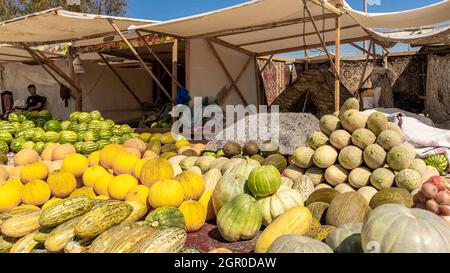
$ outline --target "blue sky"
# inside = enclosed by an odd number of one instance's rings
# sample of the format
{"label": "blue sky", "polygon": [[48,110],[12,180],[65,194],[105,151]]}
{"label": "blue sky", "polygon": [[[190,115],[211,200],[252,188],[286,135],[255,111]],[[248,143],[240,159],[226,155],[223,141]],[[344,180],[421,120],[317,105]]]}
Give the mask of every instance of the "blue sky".
{"label": "blue sky", "polygon": [[[129,6],[127,12],[129,17],[157,20],[167,20],[192,15],[226,7],[246,2],[245,0],[129,0]],[[369,5],[368,12],[387,12],[398,11],[416,8],[439,2],[441,0],[367,0],[368,3],[372,2],[376,5]],[[363,10],[363,0],[346,0],[354,9]],[[359,50],[355,50],[351,47],[343,46],[342,51],[343,55],[361,54]],[[406,50],[409,48],[405,45],[398,45],[392,51]],[[302,53],[294,52],[295,53],[284,54],[285,56],[296,57],[301,57]]]}

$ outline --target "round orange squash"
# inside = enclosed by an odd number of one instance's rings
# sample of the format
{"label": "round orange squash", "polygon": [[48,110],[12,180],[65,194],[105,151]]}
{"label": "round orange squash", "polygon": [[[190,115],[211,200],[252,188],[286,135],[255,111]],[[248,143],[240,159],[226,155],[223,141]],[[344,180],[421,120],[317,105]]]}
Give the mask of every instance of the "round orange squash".
{"label": "round orange squash", "polygon": [[149,187],[151,187],[155,182],[166,179],[172,179],[174,175],[173,169],[169,161],[165,159],[159,158],[155,158],[149,160],[143,165],[141,170],[140,177],[141,183]]}
{"label": "round orange squash", "polygon": [[0,213],[8,212],[9,211],[17,207],[21,202],[21,196],[19,191],[12,185],[0,185]]}
{"label": "round orange squash", "polygon": [[49,186],[45,181],[39,180],[35,180],[28,182],[21,190],[21,195],[22,203],[32,205],[39,206],[44,204],[49,200],[51,195],[51,191]]}
{"label": "round orange squash", "polygon": [[76,152],[75,148],[70,144],[66,143],[58,146],[53,149],[52,155],[52,159],[53,161],[60,160],[64,160],[66,156],[70,155],[71,154],[75,154]]}
{"label": "round orange squash", "polygon": [[72,173],[65,171],[60,171],[49,174],[47,181],[53,196],[60,198],[64,198],[69,196],[76,188],[77,186],[77,182],[75,177]]}
{"label": "round orange squash", "polygon": [[189,232],[194,232],[199,230],[204,226],[206,218],[206,210],[202,203],[198,201],[191,200],[187,200],[182,203],[179,208],[184,217],[186,230]]}
{"label": "round orange squash", "polygon": [[87,158],[80,154],[78,154],[74,153],[76,154],[71,154],[66,157],[63,161],[62,166],[62,170],[68,171],[69,172],[75,175],[75,177],[82,177],[83,174],[89,166],[89,162]]}
{"label": "round orange squash", "polygon": [[35,150],[31,149],[24,149],[20,151],[15,155],[14,160],[16,166],[23,166],[31,163],[38,162],[40,159],[39,155]]}
{"label": "round orange squash", "polygon": [[48,168],[46,164],[42,162],[36,162],[24,166],[21,171],[20,177],[22,182],[26,184],[30,181],[35,180],[44,180],[47,178],[48,174]]}
{"label": "round orange squash", "polygon": [[147,148],[146,143],[141,140],[137,138],[133,138],[129,139],[122,145],[126,148],[133,148],[138,150],[141,154],[145,152]]}
{"label": "round orange squash", "polygon": [[150,189],[148,195],[148,200],[150,205],[155,209],[166,206],[173,207],[177,207],[181,205],[184,199],[184,191],[182,185],[178,181],[172,180],[163,180],[155,183]]}
{"label": "round orange squash", "polygon": [[142,159],[139,159],[141,160],[137,161],[133,168],[132,174],[136,179],[140,179],[140,175],[143,165],[150,159],[145,159],[146,158]]}
{"label": "round orange squash", "polygon": [[185,171],[175,177],[175,180],[179,181],[183,187],[185,194],[185,198],[188,199],[198,200],[201,196],[204,191],[205,187],[205,184],[202,177],[198,174],[192,171]]}
{"label": "round orange squash", "polygon": [[112,174],[108,173],[107,173],[97,177],[94,184],[94,189],[97,194],[107,196],[109,197],[108,188],[109,184],[114,177]]}
{"label": "round orange squash", "polygon": [[138,185],[138,180],[132,176],[128,174],[122,174],[113,178],[110,182],[108,186],[108,191],[109,195],[112,199],[121,200],[125,200],[125,198],[130,189],[131,189]]}
{"label": "round orange squash", "polygon": [[160,156],[154,152],[150,150],[146,150],[148,151],[145,151],[142,157],[142,158],[147,159],[157,158]]}
{"label": "round orange squash", "polygon": [[116,175],[125,174],[131,174],[133,170],[134,167],[139,160],[139,158],[134,155],[126,154],[122,154],[114,159],[112,167]]}
{"label": "round orange squash", "polygon": [[100,165],[107,169],[111,169],[112,167],[113,162],[119,155],[123,153],[127,153],[125,148],[121,145],[117,144],[110,144],[106,146],[100,151],[100,156],[99,161],[100,159]]}
{"label": "round orange squash", "polygon": [[51,161],[53,160],[53,153],[54,149],[60,145],[61,144],[51,143],[53,144],[49,144],[42,152],[41,156],[42,160],[46,160]]}
{"label": "round orange squash", "polygon": [[96,151],[92,153],[88,156],[89,166],[95,166],[99,165],[100,159],[100,151]]}
{"label": "round orange squash", "polygon": [[83,184],[88,187],[94,187],[94,185],[98,177],[102,175],[108,174],[108,171],[102,167],[100,166],[91,166],[84,172],[82,176]]}

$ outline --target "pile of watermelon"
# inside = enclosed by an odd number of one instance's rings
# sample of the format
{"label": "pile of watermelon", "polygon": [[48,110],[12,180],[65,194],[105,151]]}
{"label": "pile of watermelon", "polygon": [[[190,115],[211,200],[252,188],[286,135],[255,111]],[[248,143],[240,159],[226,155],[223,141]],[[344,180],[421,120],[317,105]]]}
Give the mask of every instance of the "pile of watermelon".
{"label": "pile of watermelon", "polygon": [[51,113],[45,110],[40,112],[20,113],[11,113],[8,117],[8,121],[0,121],[0,153],[17,152],[23,149],[33,149],[40,153],[51,143],[69,143],[73,145],[78,153],[89,154],[102,148],[108,144],[113,143],[121,144],[130,138],[137,136],[129,125],[118,125],[112,120],[103,118],[100,112],[96,110],[91,112],[73,112],[70,116],[69,120],[53,119]]}

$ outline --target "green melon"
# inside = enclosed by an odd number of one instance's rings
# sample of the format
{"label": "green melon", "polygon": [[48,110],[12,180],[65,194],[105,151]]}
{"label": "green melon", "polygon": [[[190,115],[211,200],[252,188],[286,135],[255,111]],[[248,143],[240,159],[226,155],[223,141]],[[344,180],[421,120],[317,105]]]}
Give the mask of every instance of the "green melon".
{"label": "green melon", "polygon": [[383,131],[388,129],[388,120],[385,114],[384,114],[380,112],[375,112],[370,115],[367,121],[367,128],[370,130],[377,136]]}
{"label": "green melon", "polygon": [[346,147],[340,151],[338,159],[339,159],[339,163],[345,168],[349,170],[352,170],[362,165],[363,163],[363,154],[362,150],[355,146],[350,146]]}
{"label": "green melon", "polygon": [[420,174],[416,171],[411,169],[405,169],[399,172],[398,172],[395,178],[395,183],[399,188],[403,188],[411,192],[420,187],[422,179]]}
{"label": "green melon", "polygon": [[312,181],[313,181],[315,187],[316,186],[325,181],[324,174],[325,170],[314,166],[312,167],[307,169],[305,173],[305,175],[309,176]]}
{"label": "green melon", "polygon": [[443,173],[448,170],[447,169],[449,164],[445,154],[439,154],[435,155],[432,155],[426,158],[425,161],[426,164],[435,167],[439,172]]}
{"label": "green melon", "polygon": [[73,144],[73,143],[77,142],[77,133],[73,131],[61,131],[60,134],[60,139],[61,143],[69,143]]}
{"label": "green melon", "polygon": [[370,202],[372,198],[378,191],[374,187],[370,186],[365,186],[363,187],[358,189],[357,192],[361,194],[367,201],[367,202],[371,203]]}
{"label": "green melon", "polygon": [[22,149],[34,149],[35,145],[36,144],[32,141],[27,141],[22,144]]}
{"label": "green melon", "polygon": [[324,174],[325,179],[330,185],[335,186],[346,182],[349,174],[349,172],[339,164],[335,164],[327,168]]}
{"label": "green melon", "polygon": [[364,197],[356,192],[349,192],[338,195],[331,202],[327,212],[326,219],[326,224],[334,226],[339,227],[345,224],[356,223],[363,223],[366,218],[371,211],[368,203]]}
{"label": "green melon", "polygon": [[89,114],[92,120],[97,120],[99,121],[102,117],[102,116],[100,112],[101,111],[95,110],[94,110],[89,113]]}
{"label": "green melon", "polygon": [[353,133],[356,130],[361,128],[365,128],[367,119],[368,117],[360,112],[356,110],[349,110],[345,112],[344,112],[341,117],[341,121],[343,128],[349,132],[349,133]]}
{"label": "green melon", "polygon": [[373,209],[385,204],[400,204],[407,207],[412,207],[413,203],[413,197],[410,192],[402,188],[390,188],[386,189],[383,189],[378,192],[374,195],[373,196],[370,202],[370,207]]}
{"label": "green melon", "polygon": [[388,128],[388,130],[392,130],[396,132],[400,135],[402,140],[404,139],[404,135],[402,130],[397,124],[390,122],[388,122],[387,130]]}
{"label": "green melon", "polygon": [[399,134],[392,130],[386,130],[384,131],[383,131],[379,134],[377,139],[377,143],[387,151],[389,151],[393,148],[400,145],[402,142],[402,140]]}
{"label": "green melon", "polygon": [[331,134],[329,139],[331,144],[337,149],[340,150],[352,144],[352,139],[351,141],[352,136],[351,134],[344,130],[336,130]]}
{"label": "green melon", "polygon": [[370,178],[370,182],[372,186],[378,190],[389,188],[393,185],[395,177],[395,174],[390,170],[386,168],[380,168],[373,171],[371,176]]}
{"label": "green melon", "polygon": [[363,128],[354,131],[352,135],[352,144],[364,150],[369,144],[374,144],[377,138],[373,132],[367,129]]}
{"label": "green melon", "polygon": [[353,98],[349,98],[351,99],[346,100],[340,109],[339,116],[340,119],[344,113],[349,110],[353,110],[351,109],[358,111],[360,110],[360,104],[358,100],[359,99]]}
{"label": "green melon", "polygon": [[97,142],[99,149],[99,150],[102,149],[109,144],[109,141],[107,140],[102,140],[104,139],[100,140]]}
{"label": "green melon", "polygon": [[60,132],[62,130],[60,122],[59,122],[56,120],[48,120],[44,125],[44,130],[47,131]]}
{"label": "green melon", "polygon": [[65,130],[63,131],[69,130],[71,123],[70,121],[64,121],[60,123],[61,127],[61,130]]}
{"label": "green melon", "polygon": [[387,163],[392,170],[396,171],[400,171],[409,167],[414,159],[414,156],[403,146],[398,146],[393,148],[388,152],[387,157]]}
{"label": "green melon", "polygon": [[361,235],[362,223],[352,224],[347,224],[333,230],[330,233],[327,237],[326,240],[327,245],[336,253],[364,253],[361,243]]}
{"label": "green melon", "polygon": [[[310,211],[313,217],[317,220],[322,224],[325,224],[326,222],[326,213],[329,206],[329,203],[320,201],[315,201],[317,202],[312,202],[307,205],[307,207]],[[340,193],[335,193],[335,195],[333,198],[339,194]]]}
{"label": "green melon", "polygon": [[73,146],[75,148],[76,152],[81,154],[82,152],[83,142],[81,141],[74,143]]}
{"label": "green melon", "polygon": [[338,155],[338,153],[333,147],[329,145],[325,145],[318,148],[316,150],[313,156],[313,161],[316,166],[320,168],[324,168],[325,169],[331,166],[336,162]]}
{"label": "green melon", "polygon": [[8,143],[4,142],[5,141],[0,141],[0,153],[7,154],[9,151],[9,147]]}
{"label": "green melon", "polygon": [[44,138],[45,142],[51,142],[58,143],[60,138],[60,134],[58,132],[50,131],[45,133]]}
{"label": "green melon", "polygon": [[96,131],[96,132],[100,130],[101,123],[102,122],[98,120],[94,120],[89,123],[87,129],[88,127],[88,131]]}
{"label": "green melon", "polygon": [[361,188],[370,184],[370,177],[372,173],[371,172],[368,168],[363,167],[359,167],[357,168],[352,170],[349,175],[348,178],[349,184],[353,187],[357,189]]}
{"label": "green melon", "polygon": [[320,128],[322,132],[328,136],[330,136],[331,133],[341,128],[342,127],[341,124],[340,120],[336,117],[332,115],[326,115],[320,119]]}
{"label": "green melon", "polygon": [[33,148],[38,154],[41,154],[45,148],[45,143],[43,142],[39,142],[35,143],[35,144]]}
{"label": "green melon", "polygon": [[22,150],[22,144],[26,142],[25,138],[16,138],[14,139],[13,139],[10,145],[11,150],[17,153],[18,152],[21,150]]}
{"label": "green melon", "polygon": [[91,141],[87,141],[83,143],[82,146],[81,150],[83,154],[90,154],[98,150],[100,145],[95,142]]}
{"label": "green melon", "polygon": [[416,171],[420,174],[422,175],[425,172],[427,164],[426,164],[424,160],[420,159],[414,159],[410,166],[409,165],[409,169],[412,169]]}
{"label": "green melon", "polygon": [[309,147],[301,147],[294,151],[294,152],[292,156],[292,162],[297,166],[301,168],[308,168],[312,166],[313,164],[313,156],[315,152],[314,150]]}
{"label": "green melon", "polygon": [[320,147],[328,144],[329,140],[329,138],[324,133],[316,131],[309,134],[308,133],[307,139],[307,143],[309,147],[315,150]]}
{"label": "green melon", "polygon": [[95,142],[99,140],[100,140],[100,135],[96,132],[91,131],[87,131],[84,135],[84,141],[91,141]]}
{"label": "green melon", "polygon": [[276,167],[281,174],[286,168],[287,166],[287,161],[285,157],[280,154],[274,154],[269,156],[260,164],[263,165],[270,165]]}
{"label": "green melon", "polygon": [[12,143],[13,137],[8,131],[4,130],[3,130],[1,131],[0,132],[0,141],[2,141],[8,144]]}
{"label": "green melon", "polygon": [[87,124],[92,121],[92,119],[90,115],[88,114],[90,113],[83,112],[78,115],[78,119],[79,123],[82,123]]}
{"label": "green melon", "polygon": [[380,145],[376,144],[370,144],[372,145],[368,145],[364,151],[363,157],[366,165],[373,170],[377,169],[385,165],[386,161],[386,152]]}
{"label": "green melon", "polygon": [[340,194],[338,191],[332,188],[323,188],[315,191],[311,194],[305,202],[305,206],[309,206],[311,204],[315,202],[323,202],[329,204],[333,201],[332,200]]}

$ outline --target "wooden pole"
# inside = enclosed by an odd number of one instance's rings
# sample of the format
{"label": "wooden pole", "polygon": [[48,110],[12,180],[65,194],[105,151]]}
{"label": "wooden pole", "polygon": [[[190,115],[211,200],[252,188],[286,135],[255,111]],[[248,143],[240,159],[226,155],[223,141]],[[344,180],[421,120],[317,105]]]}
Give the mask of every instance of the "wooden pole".
{"label": "wooden pole", "polygon": [[261,92],[261,83],[260,78],[261,80],[261,74],[258,63],[258,58],[257,60],[256,54],[253,58],[254,62],[255,75],[256,85],[257,104],[258,105],[262,104],[261,103],[261,98],[260,100]]}
{"label": "wooden pole", "polygon": [[261,71],[261,75],[263,73],[266,68],[270,63],[273,58],[274,55],[270,55],[270,57],[268,58],[263,66],[260,71]]}
{"label": "wooden pole", "polygon": [[[364,67],[363,70],[358,86],[357,92],[359,93],[359,92],[362,87],[364,83],[365,74],[368,66],[369,60],[370,55],[368,54],[367,54]],[[370,52],[373,45],[373,43],[371,40],[369,44],[368,52]]]}
{"label": "wooden pole", "polygon": [[170,100],[174,103],[171,96],[167,90],[161,83],[154,74],[149,68],[146,64],[145,62],[131,43],[120,30],[111,19],[108,19],[109,23],[127,45],[131,51],[132,53],[138,61],[143,69],[145,70],[161,89]]}
{"label": "wooden pole", "polygon": [[172,100],[175,104],[176,100],[177,92],[177,87],[179,86],[181,87],[177,79],[178,71],[178,41],[176,38],[175,40],[172,47],[172,71],[171,75],[169,72],[168,74],[172,76]]}
{"label": "wooden pole", "polygon": [[373,53],[373,57],[374,55],[373,59],[373,63],[374,67],[375,67],[377,63],[376,50],[376,44],[377,43],[373,42],[373,47],[372,45]]}
{"label": "wooden pole", "polygon": [[122,84],[127,90],[135,99],[142,107],[143,105],[142,101],[139,98],[134,92],[131,88],[122,77],[118,72],[108,61],[101,52],[97,52],[103,61],[109,68]]}
{"label": "wooden pole", "polygon": [[336,27],[335,54],[336,75],[335,76],[335,91],[334,98],[335,104],[334,102],[335,107],[335,111],[339,111],[340,107],[340,84],[341,86],[340,77],[340,34],[341,26],[340,17],[337,17],[335,20]]}
{"label": "wooden pole", "polygon": [[[76,73],[73,65],[74,57],[71,51],[69,54],[69,73],[72,80],[78,85],[79,85],[79,79]],[[82,91],[75,90],[75,110],[81,112],[82,110]]]}

